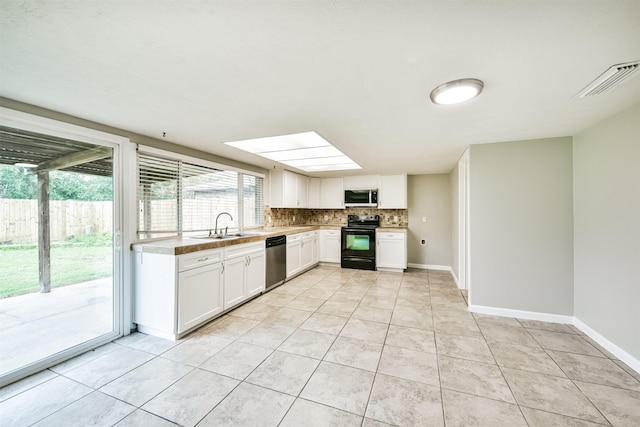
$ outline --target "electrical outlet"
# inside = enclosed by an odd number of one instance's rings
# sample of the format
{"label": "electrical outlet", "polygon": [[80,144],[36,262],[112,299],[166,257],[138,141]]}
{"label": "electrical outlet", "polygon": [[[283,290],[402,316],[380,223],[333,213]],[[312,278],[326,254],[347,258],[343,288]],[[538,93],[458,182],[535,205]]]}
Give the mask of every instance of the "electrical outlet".
{"label": "electrical outlet", "polygon": [[270,223],[272,222],[272,217],[269,215],[267,218],[267,222]]}
{"label": "electrical outlet", "polygon": [[295,215],[293,215],[292,220],[295,224],[296,219]]}
{"label": "electrical outlet", "polygon": [[426,239],[422,239],[421,241],[421,245],[426,245]]}
{"label": "electrical outlet", "polygon": [[398,216],[394,216],[394,221],[392,222],[397,223],[398,223]]}
{"label": "electrical outlet", "polygon": [[427,221],[427,220],[426,216],[423,216],[422,218],[422,222],[426,223]]}
{"label": "electrical outlet", "polygon": [[324,220],[325,222],[328,221],[329,218],[328,215],[324,215]]}

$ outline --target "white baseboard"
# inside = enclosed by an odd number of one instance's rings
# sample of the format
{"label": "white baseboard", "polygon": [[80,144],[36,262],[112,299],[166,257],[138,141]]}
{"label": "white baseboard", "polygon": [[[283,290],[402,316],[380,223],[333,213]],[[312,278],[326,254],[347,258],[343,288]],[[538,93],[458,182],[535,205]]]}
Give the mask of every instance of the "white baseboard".
{"label": "white baseboard", "polygon": [[624,350],[613,343],[583,322],[577,318],[574,318],[574,325],[592,339],[608,351],[637,372],[640,373],[640,361]]}
{"label": "white baseboard", "polygon": [[572,324],[605,349],[640,374],[640,361],[624,350],[613,343],[583,322],[575,317],[571,316],[553,314],[518,310],[475,305],[471,304],[468,307],[471,312],[482,314],[523,319],[566,324]]}
{"label": "white baseboard", "polygon": [[416,264],[418,263],[408,263],[408,267],[413,268],[421,269],[438,270],[453,272],[450,266],[440,265]]}
{"label": "white baseboard", "polygon": [[508,317],[557,323],[569,324],[573,324],[574,318],[573,316],[560,315],[511,309],[474,305],[469,303],[469,311],[476,313],[483,314],[505,317]]}

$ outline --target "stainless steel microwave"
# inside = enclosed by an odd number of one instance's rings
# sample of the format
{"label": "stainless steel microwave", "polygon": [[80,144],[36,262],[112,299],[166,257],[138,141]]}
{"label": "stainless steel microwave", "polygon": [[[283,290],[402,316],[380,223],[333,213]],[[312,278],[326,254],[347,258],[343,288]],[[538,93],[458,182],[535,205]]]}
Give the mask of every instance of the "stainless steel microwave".
{"label": "stainless steel microwave", "polygon": [[344,207],[377,207],[378,203],[378,189],[367,189],[365,190],[345,190],[344,195]]}

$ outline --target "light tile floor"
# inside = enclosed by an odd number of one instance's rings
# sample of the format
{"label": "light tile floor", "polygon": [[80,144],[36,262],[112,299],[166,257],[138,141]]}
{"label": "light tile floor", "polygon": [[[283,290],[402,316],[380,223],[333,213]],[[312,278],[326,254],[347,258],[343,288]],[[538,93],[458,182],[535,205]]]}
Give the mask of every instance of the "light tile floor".
{"label": "light tile floor", "polygon": [[640,426],[640,376],[572,326],[469,314],[463,294],[457,290],[449,274],[436,271],[413,270],[396,274],[318,267],[201,328],[177,343],[135,333],[0,390],[0,425],[5,426],[113,426],[383,426],[387,425],[428,426]]}

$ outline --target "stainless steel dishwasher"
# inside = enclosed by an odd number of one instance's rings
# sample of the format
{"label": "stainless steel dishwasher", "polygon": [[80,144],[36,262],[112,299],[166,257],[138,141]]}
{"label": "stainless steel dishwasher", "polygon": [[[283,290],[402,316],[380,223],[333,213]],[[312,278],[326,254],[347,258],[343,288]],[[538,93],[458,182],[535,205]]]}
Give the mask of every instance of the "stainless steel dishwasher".
{"label": "stainless steel dishwasher", "polygon": [[286,277],[286,238],[285,234],[280,236],[272,237],[266,239],[266,285],[265,292],[283,283]]}

